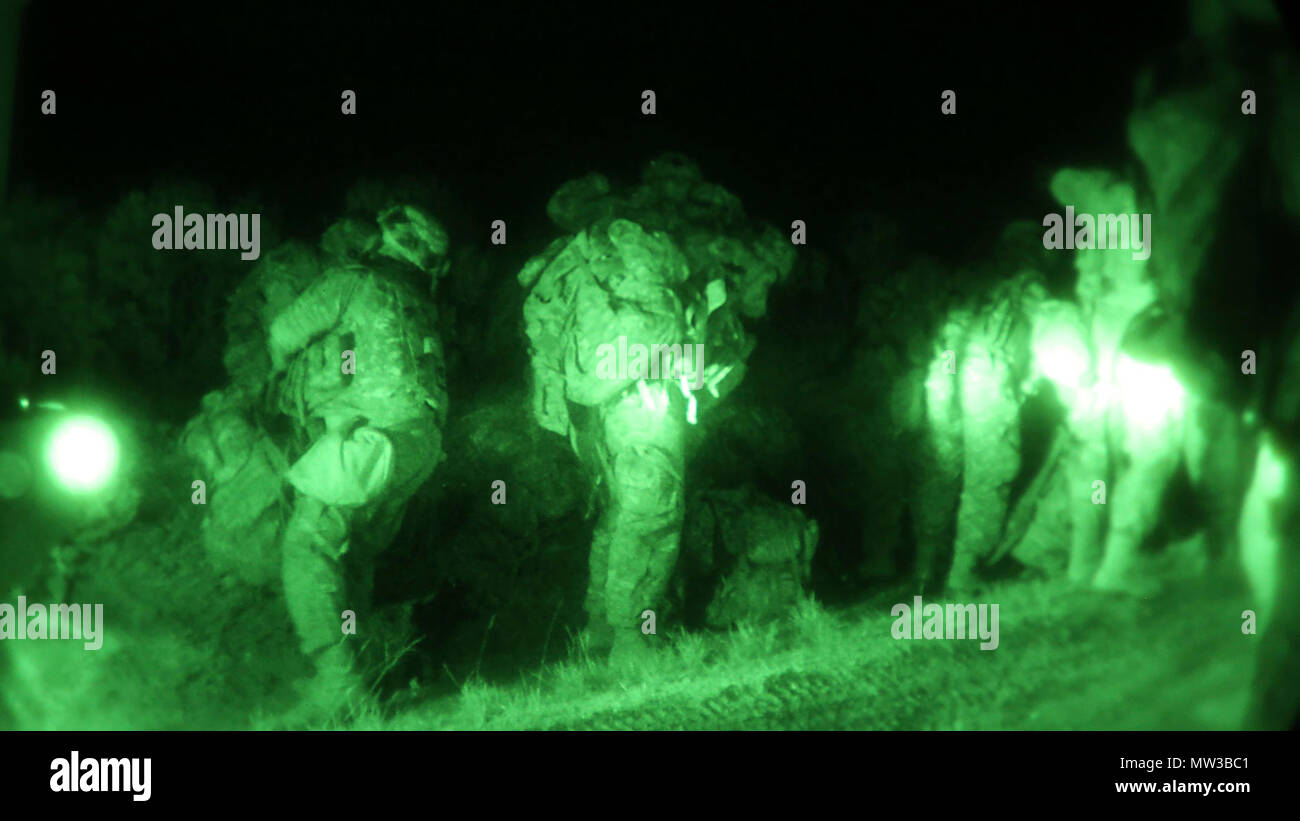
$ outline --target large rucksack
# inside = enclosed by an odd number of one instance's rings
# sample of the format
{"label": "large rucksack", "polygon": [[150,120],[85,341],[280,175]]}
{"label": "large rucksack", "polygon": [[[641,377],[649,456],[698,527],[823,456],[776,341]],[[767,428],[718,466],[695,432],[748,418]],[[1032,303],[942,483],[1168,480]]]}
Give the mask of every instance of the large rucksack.
{"label": "large rucksack", "polygon": [[531,343],[534,374],[534,411],[541,425],[563,435],[570,429],[566,401],[594,407],[619,394],[638,380],[635,373],[612,374],[599,367],[612,350],[618,350],[623,336],[627,345],[687,345],[702,341],[702,330],[693,315],[707,318],[707,312],[691,310],[703,303],[703,291],[694,294],[688,284],[689,269],[685,256],[666,233],[645,231],[636,223],[622,219],[605,219],[572,237],[561,238],[525,265],[518,280],[529,293],[524,306],[526,329]]}
{"label": "large rucksack", "polygon": [[682,539],[682,556],[677,580],[688,611],[712,627],[723,627],[746,622],[759,623],[780,617],[802,601],[811,578],[811,565],[819,537],[819,525],[796,507],[766,497],[750,485],[734,490],[711,490],[696,494],[689,503]]}
{"label": "large rucksack", "polygon": [[[754,342],[739,319],[763,317],[769,288],[787,277],[795,266],[795,247],[776,229],[749,223],[738,198],[721,186],[703,181],[698,166],[678,153],[655,156],[642,170],[640,185],[615,192],[606,178],[595,173],[563,184],[548,203],[547,214],[565,231],[579,233],[558,239],[520,271],[519,282],[529,293],[524,309],[534,374],[534,412],[542,427],[564,435],[569,429],[568,401],[592,407],[626,390],[638,377],[613,378],[598,372],[603,354],[622,336],[629,344],[670,346],[658,356],[649,351],[650,377],[665,377],[652,371],[677,352],[671,346],[706,344],[711,373],[708,393],[719,398],[738,384]],[[680,368],[701,376],[698,347],[694,358]],[[693,419],[695,401],[691,397],[688,418]]]}
{"label": "large rucksack", "polygon": [[231,573],[251,584],[266,584],[277,578],[279,571],[278,535],[288,509],[284,497],[286,462],[281,452],[268,435],[249,420],[248,409],[240,406],[237,399],[217,391],[204,398],[202,411],[186,427],[181,439],[182,450],[202,468],[208,496],[202,528],[202,542],[209,559],[218,572]]}

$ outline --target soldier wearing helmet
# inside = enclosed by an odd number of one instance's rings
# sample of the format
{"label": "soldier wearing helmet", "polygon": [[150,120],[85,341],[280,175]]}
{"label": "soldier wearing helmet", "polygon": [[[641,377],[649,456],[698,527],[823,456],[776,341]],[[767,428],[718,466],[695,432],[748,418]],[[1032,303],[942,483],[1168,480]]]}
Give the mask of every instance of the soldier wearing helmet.
{"label": "soldier wearing helmet", "polygon": [[[923,590],[939,586],[966,591],[979,584],[983,569],[993,562],[1003,539],[1013,483],[1021,466],[1021,411],[1026,397],[1025,382],[1031,363],[1029,339],[1033,312],[1046,296],[1035,259],[1029,258],[1015,273],[952,307],[939,330],[924,376],[924,404],[927,427],[921,446],[920,502],[912,513],[917,542],[917,576]],[[1003,265],[1020,264],[1015,255],[1025,226],[1012,224],[1003,235],[1000,248]]]}
{"label": "soldier wearing helmet", "polygon": [[[665,154],[651,160],[643,170],[640,184],[615,192],[599,173],[565,183],[547,205],[548,216],[568,233],[527,263],[517,278],[527,292],[524,309],[534,381],[534,414],[542,427],[568,437],[605,501],[593,535],[586,600],[589,648],[611,651],[612,658],[632,658],[654,647],[655,611],[664,605],[678,556],[684,516],[687,427],[738,385],[755,342],[740,320],[764,316],[769,288],[792,273],[795,250],[774,228],[749,222],[737,198],[720,186],[703,181],[695,164],[679,154]],[[648,360],[623,357],[621,352],[636,347],[649,351]]]}
{"label": "soldier wearing helmet", "polygon": [[441,431],[447,408],[441,345],[436,330],[431,296],[436,279],[447,271],[447,233],[435,219],[414,206],[396,205],[381,210],[376,219],[346,218],[327,229],[321,243],[327,258],[323,274],[270,323],[268,341],[273,373],[279,376],[278,407],[292,422],[296,442],[290,453],[298,457],[286,474],[295,491],[294,507],[283,536],[281,558],[285,597],[303,651],[314,663],[318,673],[307,703],[331,709],[356,692],[359,679],[353,668],[353,652],[341,628],[343,611],[354,611],[362,633],[375,559],[397,532],[408,500],[442,460]]}

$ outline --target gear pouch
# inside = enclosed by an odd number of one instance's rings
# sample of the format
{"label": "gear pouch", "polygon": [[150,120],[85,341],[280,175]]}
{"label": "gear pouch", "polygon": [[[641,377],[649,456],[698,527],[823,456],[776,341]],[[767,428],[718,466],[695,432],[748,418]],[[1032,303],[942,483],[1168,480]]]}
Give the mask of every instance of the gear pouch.
{"label": "gear pouch", "polygon": [[359,506],[378,498],[391,480],[394,460],[392,442],[379,430],[369,426],[356,429],[346,439],[337,435],[327,434],[315,443],[289,470],[288,478],[297,490],[330,505]]}

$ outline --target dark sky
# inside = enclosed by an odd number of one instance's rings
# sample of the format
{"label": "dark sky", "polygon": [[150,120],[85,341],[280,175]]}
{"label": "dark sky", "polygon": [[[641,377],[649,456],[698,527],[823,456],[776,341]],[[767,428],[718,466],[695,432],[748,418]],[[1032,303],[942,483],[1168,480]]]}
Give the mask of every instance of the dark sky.
{"label": "dark sky", "polygon": [[[1106,161],[1124,151],[1122,125],[1137,68],[1182,35],[1187,23],[1181,3],[1126,3],[1111,12],[1053,11],[1017,3],[995,13],[962,5],[883,12],[872,3],[830,12],[811,5],[673,12],[658,4],[528,5],[339,3],[91,4],[38,0],[28,7],[21,44],[12,183],[100,202],[166,174],[200,179],[230,197],[255,190],[280,199],[307,231],[359,173],[436,172],[483,217],[536,217],[558,182],[593,169],[628,175],[655,149],[680,148],[699,160],[707,176],[737,191],[753,214],[785,222],[865,207],[945,221],[959,209],[970,232],[991,231],[1045,199],[1045,175],[1064,164]],[[947,87],[958,91],[958,117],[939,116],[939,93]],[[350,120],[339,113],[340,90],[356,89],[360,113]],[[658,93],[659,113],[651,119],[639,114],[640,92],[647,87]],[[58,91],[58,117],[37,114],[42,88]]]}

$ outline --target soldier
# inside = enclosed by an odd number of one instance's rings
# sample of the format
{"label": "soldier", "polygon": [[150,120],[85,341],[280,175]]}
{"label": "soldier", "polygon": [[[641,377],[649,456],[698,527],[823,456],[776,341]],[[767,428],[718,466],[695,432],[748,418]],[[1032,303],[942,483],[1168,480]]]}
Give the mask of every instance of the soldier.
{"label": "soldier", "polygon": [[[1131,562],[1143,537],[1151,531],[1163,491],[1181,457],[1183,398],[1177,380],[1155,381],[1164,371],[1120,354],[1120,340],[1134,318],[1154,302],[1156,291],[1141,260],[1126,250],[1080,249],[1075,256],[1077,303],[1049,300],[1032,267],[994,289],[982,307],[958,309],[950,315],[927,381],[927,412],[931,420],[931,450],[936,456],[937,500],[960,486],[947,586],[958,589],[973,584],[980,566],[1007,553],[1010,488],[1020,469],[1020,410],[1026,396],[1049,381],[1066,409],[1060,443],[1071,522],[1069,577],[1118,590],[1139,583]],[[1084,213],[1128,215],[1137,212],[1134,188],[1108,172],[1065,169],[1054,176],[1050,188],[1058,201]],[[942,541],[943,504],[920,514],[932,522],[917,531],[930,540],[919,548],[933,557]],[[1113,466],[1121,470],[1109,509],[1094,502],[1095,481],[1110,482]],[[1112,444],[1119,444],[1128,460],[1113,460]],[[1108,557],[1095,578],[1099,552]],[[1153,397],[1147,389],[1159,386],[1169,390]],[[1113,434],[1126,431],[1128,436],[1112,443]]]}
{"label": "soldier", "polygon": [[435,331],[431,295],[437,278],[446,272],[447,235],[437,221],[413,206],[395,205],[379,213],[377,223],[347,218],[328,230],[321,245],[332,258],[323,275],[270,322],[268,345],[273,374],[284,375],[277,394],[281,411],[292,420],[297,438],[309,445],[286,474],[297,493],[282,542],[282,573],[286,601],[304,653],[313,660],[317,673],[308,701],[333,710],[360,685],[342,628],[342,612],[350,609],[364,618],[371,586],[374,560],[396,534],[408,500],[442,460],[441,431],[447,408],[440,343]]}
{"label": "soldier", "polygon": [[[1214,410],[1189,399],[1186,389],[1162,357],[1153,355],[1150,344],[1139,344],[1152,317],[1159,315],[1156,286],[1145,263],[1128,249],[1114,247],[1116,238],[1100,236],[1104,222],[1097,220],[1097,248],[1079,249],[1075,255],[1077,301],[1042,300],[1032,312],[1032,384],[1052,384],[1065,412],[1057,443],[1043,471],[1053,470],[1057,453],[1065,476],[1064,490],[1071,527],[1068,572],[1071,580],[1107,590],[1147,593],[1153,584],[1137,565],[1139,547],[1156,527],[1164,493],[1180,465],[1186,464],[1199,481],[1204,463],[1204,441],[1189,436],[1188,419],[1209,419]],[[1055,175],[1050,186],[1058,202],[1084,213],[1126,215],[1138,212],[1134,187],[1108,172],[1067,169]]]}
{"label": "soldier", "polygon": [[[1070,577],[1103,589],[1145,591],[1148,582],[1133,567],[1139,545],[1155,524],[1163,493],[1181,458],[1185,391],[1167,370],[1155,364],[1139,362],[1121,350],[1121,341],[1134,319],[1156,302],[1157,292],[1145,260],[1128,248],[1116,247],[1118,237],[1101,235],[1111,224],[1098,219],[1094,248],[1075,250],[1077,309],[1055,305],[1053,316],[1039,327],[1045,334],[1055,321],[1058,332],[1052,343],[1038,345],[1039,372],[1053,372],[1058,395],[1067,406],[1068,453],[1065,458],[1067,478],[1065,489],[1072,526],[1070,558]],[[1057,201],[1083,214],[1128,216],[1139,212],[1134,186],[1107,171],[1066,169],[1055,174],[1049,187]]]}
{"label": "soldier", "polygon": [[[577,235],[563,237],[525,265],[518,278],[528,293],[524,311],[530,343],[534,382],[534,413],[544,428],[566,436],[606,498],[593,539],[587,600],[589,645],[623,656],[644,650],[643,628],[651,611],[662,605],[677,557],[684,513],[686,426],[695,422],[700,408],[735,388],[754,342],[741,325],[740,316],[757,317],[765,313],[767,288],[792,270],[794,249],[773,230],[757,231],[745,222],[737,200],[722,188],[703,182],[695,165],[679,155],[663,155],[646,165],[639,185],[625,196],[614,196],[602,175],[590,175],[562,186],[547,207],[553,221]],[[609,361],[612,353],[637,349],[650,351],[650,360]]]}
{"label": "soldier", "polygon": [[[1275,271],[1292,245],[1285,217],[1300,212],[1293,133],[1300,111],[1294,65],[1270,4],[1249,1],[1226,3],[1197,1],[1191,7],[1192,37],[1139,77],[1127,130],[1129,143],[1140,161],[1150,193],[1155,242],[1149,264],[1154,306],[1124,329],[1124,344],[1112,364],[1119,419],[1111,420],[1129,467],[1116,478],[1104,559],[1094,583],[1105,590],[1144,587],[1133,571],[1138,544],[1154,525],[1159,496],[1181,460],[1208,506],[1211,546],[1223,554],[1234,550],[1235,534],[1228,524],[1242,497],[1250,457],[1242,411],[1258,403],[1255,380],[1235,378],[1228,363],[1244,349],[1274,341],[1291,303],[1277,285]],[[1274,101],[1254,112],[1253,97]],[[1186,65],[1197,66],[1189,83]]]}
{"label": "soldier", "polygon": [[1026,269],[994,287],[978,303],[961,305],[951,311],[939,332],[925,382],[925,406],[928,425],[915,514],[918,545],[918,573],[923,588],[941,580],[947,563],[947,587],[967,590],[975,584],[979,572],[1001,543],[1010,500],[1011,486],[1020,468],[1020,413],[1029,366],[1030,315],[1045,294],[1038,272]]}

